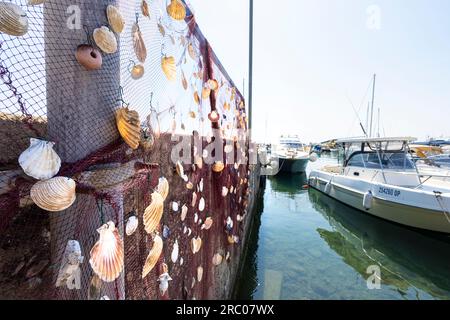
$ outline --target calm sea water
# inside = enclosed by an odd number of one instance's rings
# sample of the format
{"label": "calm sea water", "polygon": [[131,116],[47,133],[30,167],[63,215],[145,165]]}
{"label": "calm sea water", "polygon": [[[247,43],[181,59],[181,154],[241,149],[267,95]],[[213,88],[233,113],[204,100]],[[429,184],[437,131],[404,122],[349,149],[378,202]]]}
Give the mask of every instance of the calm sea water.
{"label": "calm sea water", "polygon": [[[259,211],[252,228],[244,269],[236,295],[237,299],[417,299],[450,299],[450,237],[427,234],[375,218],[346,206],[312,189],[304,190],[300,187],[305,184],[307,175],[286,175],[267,178],[264,193],[258,204]],[[381,278],[380,289],[368,289],[367,280],[373,273],[367,273],[368,266],[378,266]],[[337,161],[332,157],[322,157],[318,162],[309,164],[308,171],[312,168]]]}

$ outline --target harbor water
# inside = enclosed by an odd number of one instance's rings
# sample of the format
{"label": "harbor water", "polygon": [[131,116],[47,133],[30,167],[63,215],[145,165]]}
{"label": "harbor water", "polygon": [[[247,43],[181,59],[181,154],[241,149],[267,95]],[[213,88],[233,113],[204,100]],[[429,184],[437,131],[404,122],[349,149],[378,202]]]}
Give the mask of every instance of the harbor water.
{"label": "harbor water", "polygon": [[296,175],[280,175],[266,178],[265,187],[258,204],[259,213],[255,218],[248,243],[249,245],[243,270],[236,292],[236,299],[404,299],[411,300],[434,299],[450,299],[450,236],[421,232],[373,217],[363,212],[355,210],[324,195],[313,189],[302,188],[307,182],[307,175],[312,168],[338,162],[333,155],[323,155],[317,162],[309,164],[306,174]]}

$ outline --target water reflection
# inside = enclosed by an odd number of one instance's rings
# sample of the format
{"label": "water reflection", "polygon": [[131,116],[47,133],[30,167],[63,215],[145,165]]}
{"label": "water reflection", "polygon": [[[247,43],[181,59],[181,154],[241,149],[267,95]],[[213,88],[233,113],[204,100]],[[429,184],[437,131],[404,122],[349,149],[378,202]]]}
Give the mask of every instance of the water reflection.
{"label": "water reflection", "polygon": [[379,265],[381,270],[381,284],[391,286],[402,295],[413,289],[416,293],[416,297],[420,299],[419,289],[429,294],[435,298],[446,299],[450,298],[450,244],[448,238],[418,232],[368,215],[348,207],[326,196],[315,190],[311,189],[309,193],[310,200],[316,210],[325,216],[333,230],[331,231],[319,227],[317,231],[331,249],[340,255],[347,264],[364,277],[369,276],[366,272],[368,265]]}
{"label": "water reflection", "polygon": [[291,174],[283,172],[281,172],[275,176],[269,176],[271,186],[271,190],[289,195],[291,198],[298,194],[303,192],[307,192],[307,190],[302,188],[302,186],[307,184],[307,175],[304,173],[295,174]]}

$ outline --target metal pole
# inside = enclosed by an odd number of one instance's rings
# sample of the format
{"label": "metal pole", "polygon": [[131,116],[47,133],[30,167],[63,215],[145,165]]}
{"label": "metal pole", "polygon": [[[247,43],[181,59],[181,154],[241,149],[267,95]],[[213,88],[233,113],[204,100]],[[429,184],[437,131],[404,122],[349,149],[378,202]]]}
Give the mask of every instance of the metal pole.
{"label": "metal pole", "polygon": [[249,121],[249,125],[250,133],[251,135],[252,123],[252,89],[253,67],[253,0],[249,0],[249,79],[248,83],[249,87],[248,94],[248,101]]}
{"label": "metal pole", "polygon": [[375,92],[376,74],[374,74],[373,79],[373,87],[372,94],[371,109],[371,113],[370,128],[370,132],[369,137],[372,137],[373,118],[374,98]]}

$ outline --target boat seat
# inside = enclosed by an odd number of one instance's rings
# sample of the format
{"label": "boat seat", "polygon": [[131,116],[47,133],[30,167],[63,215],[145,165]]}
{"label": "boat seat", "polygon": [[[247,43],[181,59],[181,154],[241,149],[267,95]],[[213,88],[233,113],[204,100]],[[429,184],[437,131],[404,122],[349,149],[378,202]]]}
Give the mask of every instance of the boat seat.
{"label": "boat seat", "polygon": [[342,166],[337,166],[327,165],[322,168],[323,171],[331,173],[340,174],[342,173]]}

